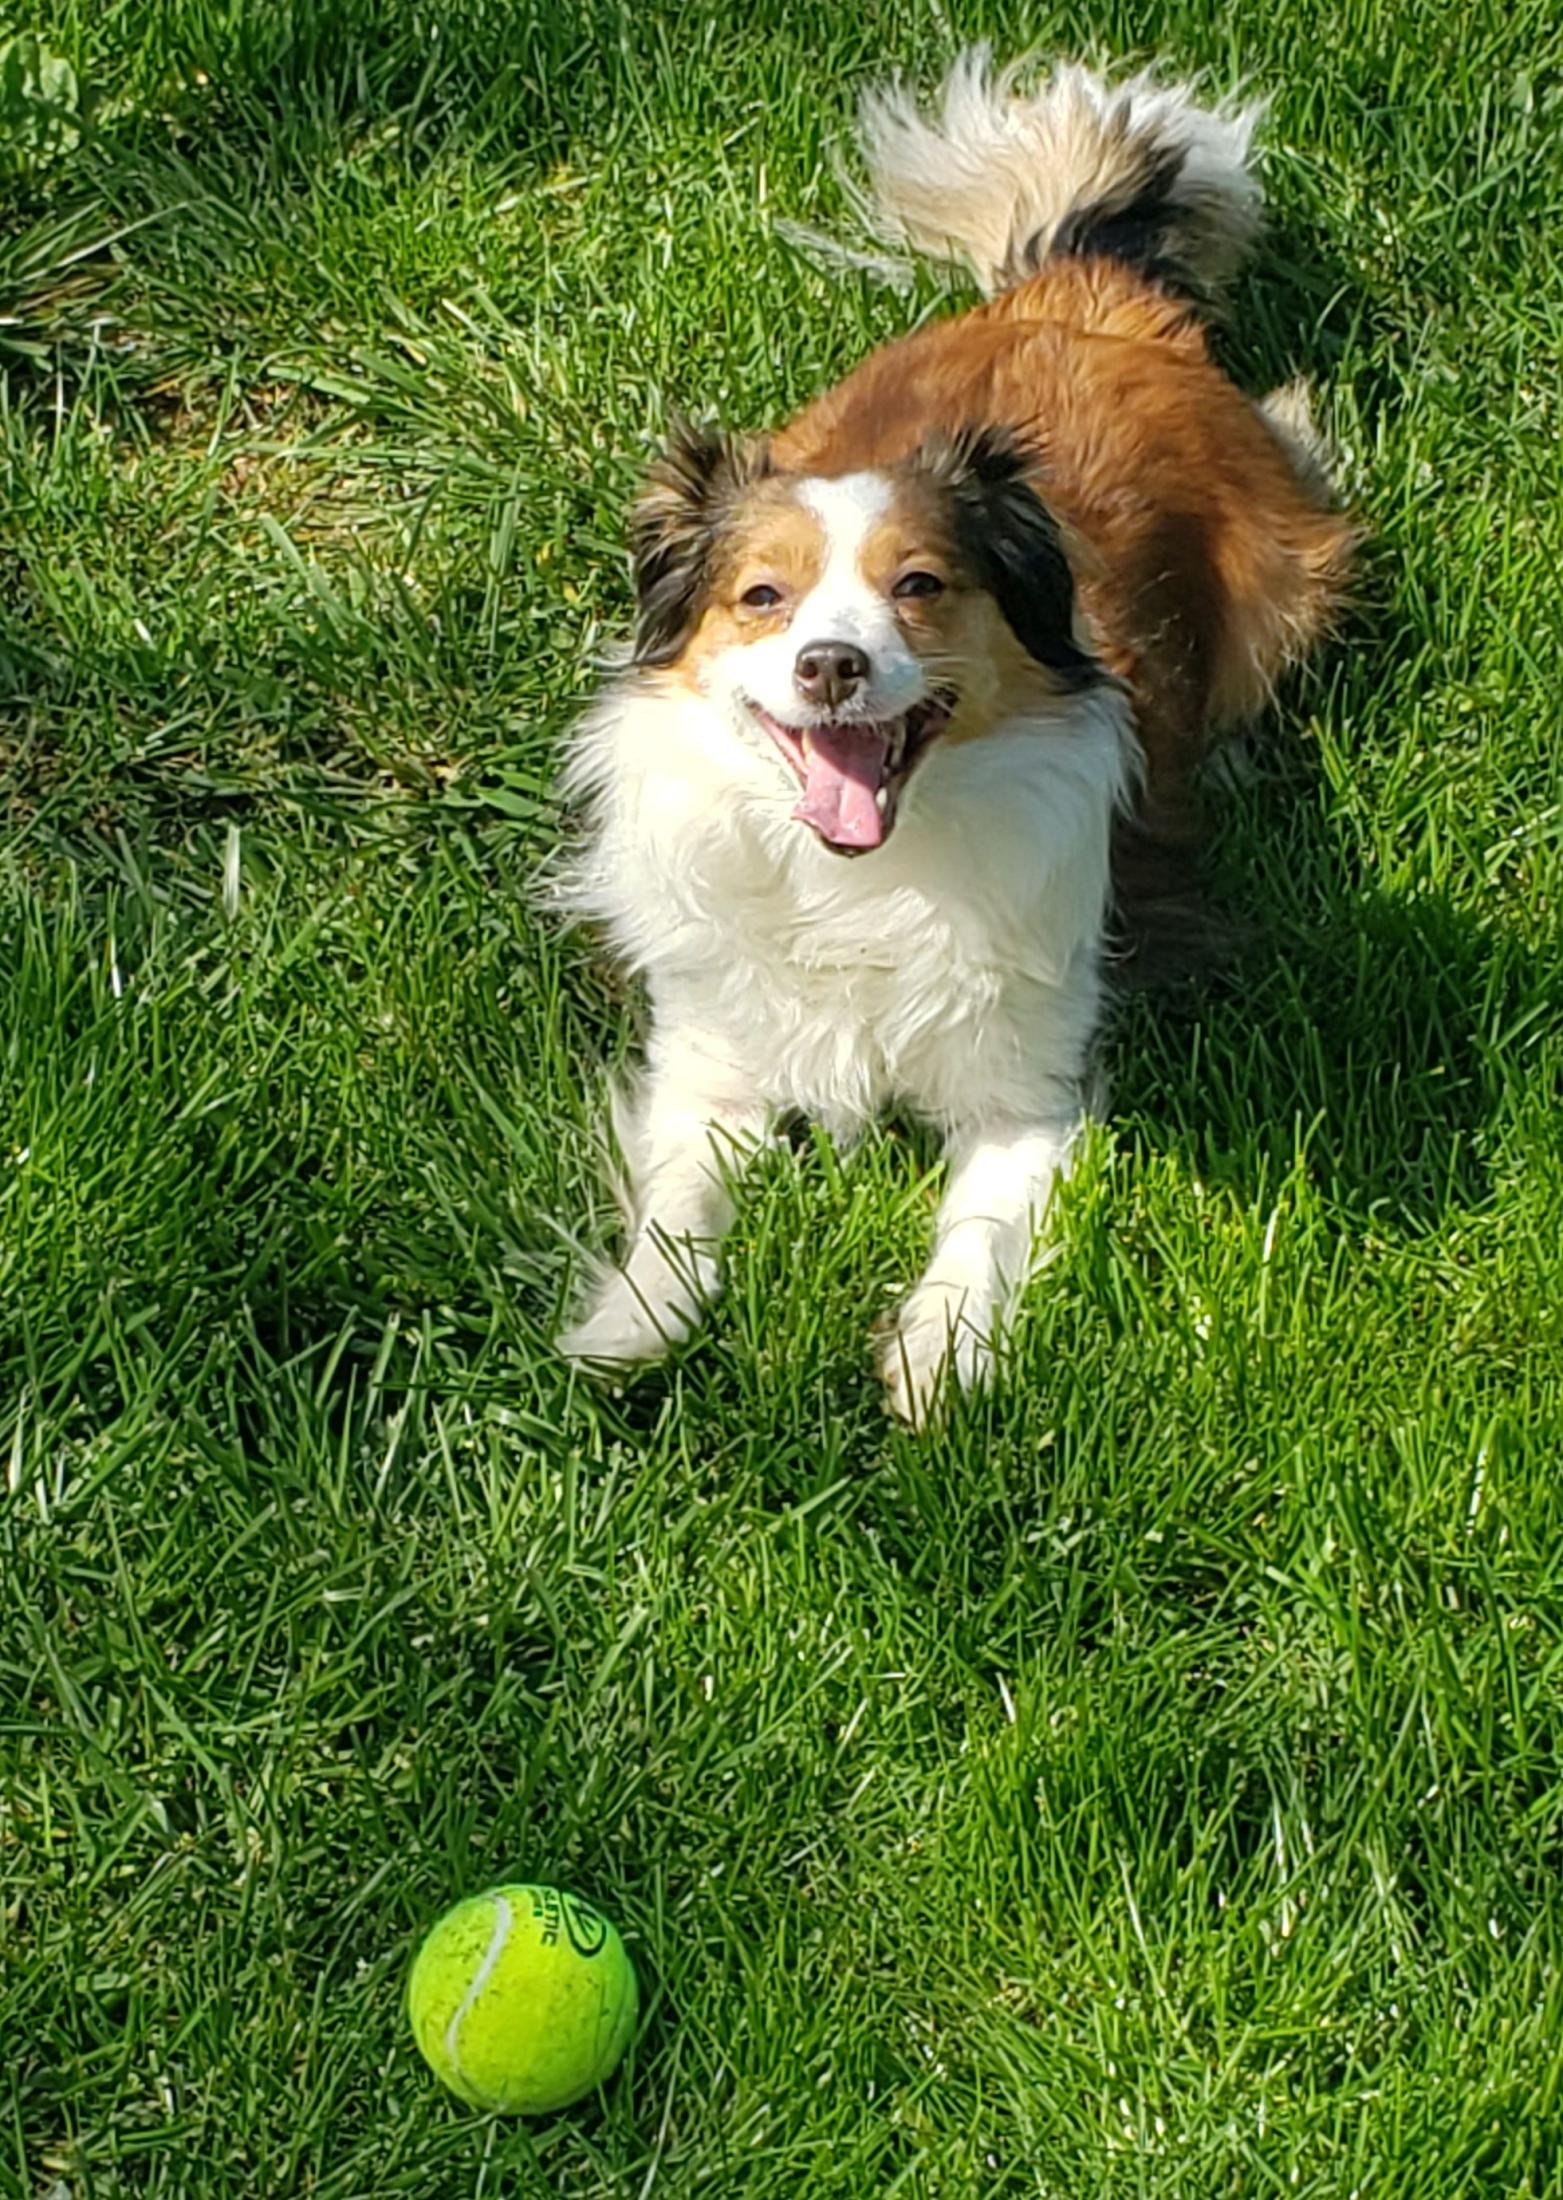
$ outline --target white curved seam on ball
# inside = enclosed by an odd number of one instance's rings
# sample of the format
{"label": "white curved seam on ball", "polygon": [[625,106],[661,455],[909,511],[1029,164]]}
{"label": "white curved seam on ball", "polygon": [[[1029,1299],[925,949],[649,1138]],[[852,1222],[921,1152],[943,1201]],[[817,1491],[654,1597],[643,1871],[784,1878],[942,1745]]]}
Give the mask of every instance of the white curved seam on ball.
{"label": "white curved seam on ball", "polygon": [[460,2029],[492,1975],[503,1953],[512,1925],[512,1910],[507,1898],[497,1894],[494,1899],[497,1914],[487,1949],[463,1997],[447,2024],[444,2041],[447,2059],[464,2084],[472,2085],[462,2068],[458,2048]]}

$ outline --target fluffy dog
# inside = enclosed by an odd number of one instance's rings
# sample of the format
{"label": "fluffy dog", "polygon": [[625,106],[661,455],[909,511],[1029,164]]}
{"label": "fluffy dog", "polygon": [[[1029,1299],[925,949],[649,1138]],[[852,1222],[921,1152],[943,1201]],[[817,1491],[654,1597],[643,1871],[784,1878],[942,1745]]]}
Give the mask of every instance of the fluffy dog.
{"label": "fluffy dog", "polygon": [[1204,321],[1257,228],[1261,196],[1248,161],[1254,110],[1213,109],[1142,77],[1116,88],[1073,66],[1026,90],[976,50],[954,68],[930,117],[899,88],[869,98],[862,131],[879,228],[913,250],[966,259],[988,302],[885,347],[767,439],[682,431],[653,470],[631,521],[639,616],[632,660],[577,731],[567,775],[592,820],[574,896],[648,988],[653,1016],[644,1082],[620,1113],[630,1237],[621,1266],[603,1272],[562,1350],[592,1363],[648,1360],[688,1333],[714,1288],[738,1170],[782,1116],[802,1112],[847,1135],[894,1102],[939,1125],[949,1174],[928,1267],[886,1326],[880,1361],[892,1411],[921,1422],[948,1380],[980,1381],[1015,1310],[1083,1118],[1114,889],[1153,936],[1166,875],[1197,837],[1193,776],[1214,734],[1250,714],[1330,617],[1351,539],[1300,436],[1240,393],[1211,358]]}

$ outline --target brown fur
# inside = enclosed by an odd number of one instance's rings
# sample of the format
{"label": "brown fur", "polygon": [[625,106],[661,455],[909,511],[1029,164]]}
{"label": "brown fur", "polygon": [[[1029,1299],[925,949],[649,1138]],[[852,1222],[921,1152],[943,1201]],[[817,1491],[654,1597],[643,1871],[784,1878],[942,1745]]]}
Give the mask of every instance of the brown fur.
{"label": "brown fur", "polygon": [[[677,665],[693,685],[698,685],[698,670],[702,658],[763,637],[788,623],[791,600],[803,596],[816,584],[825,566],[826,546],[818,520],[792,497],[788,484],[769,479],[736,505],[718,540],[705,602]],[[771,608],[750,607],[741,601],[745,592],[759,582],[781,589],[784,599]]]}
{"label": "brown fur", "polygon": [[859,563],[865,578],[889,596],[898,577],[915,569],[931,571],[948,584],[941,595],[896,601],[895,612],[909,643],[937,681],[947,678],[959,701],[942,739],[952,742],[975,739],[1051,691],[1050,675],[1025,649],[948,532],[948,501],[936,483],[914,476],[899,483],[890,512],[867,536]]}
{"label": "brown fur", "polygon": [[1202,325],[1186,307],[1117,262],[1062,258],[987,305],[886,346],[805,409],[773,440],[775,465],[828,476],[901,460],[933,433],[987,423],[1014,431],[1036,449],[1035,485],[1063,529],[1097,650],[1131,693],[1146,763],[1139,815],[1120,852],[1119,884],[1129,899],[1155,896],[1166,872],[1155,851],[1176,857],[1198,837],[1192,780],[1213,733],[1259,708],[1279,673],[1323,630],[1341,594],[1354,536],[1277,432],[1213,362]]}

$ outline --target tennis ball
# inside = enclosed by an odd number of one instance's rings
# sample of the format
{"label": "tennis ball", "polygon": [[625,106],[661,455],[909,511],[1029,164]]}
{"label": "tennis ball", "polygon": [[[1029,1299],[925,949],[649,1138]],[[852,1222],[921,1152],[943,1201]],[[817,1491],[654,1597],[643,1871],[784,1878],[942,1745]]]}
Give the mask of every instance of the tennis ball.
{"label": "tennis ball", "polygon": [[547,1886],[508,1883],[460,1902],[436,1923],[417,1952],[408,1981],[408,2011],[417,2045],[436,2075],[469,2105],[484,2109],[540,2116],[566,2107],[607,2079],[625,2051],[639,2011],[636,1975],[616,1928],[578,1897]]}

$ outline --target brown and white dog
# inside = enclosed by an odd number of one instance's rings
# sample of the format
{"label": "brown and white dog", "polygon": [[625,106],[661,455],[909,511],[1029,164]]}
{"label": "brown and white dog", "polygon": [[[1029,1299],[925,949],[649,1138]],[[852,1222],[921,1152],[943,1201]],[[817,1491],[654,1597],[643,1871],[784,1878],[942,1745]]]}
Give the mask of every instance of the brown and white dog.
{"label": "brown and white dog", "polygon": [[562,1350],[593,1363],[652,1359],[688,1332],[713,1288],[737,1170],[782,1116],[802,1111],[847,1135],[892,1102],[934,1121],[947,1137],[949,1172],[929,1266],[888,1324],[881,1365],[893,1411],[920,1422],[948,1379],[980,1381],[1016,1305],[1083,1117],[1114,886],[1154,908],[1156,860],[1194,837],[1193,776],[1215,733],[1250,714],[1330,617],[1352,540],[1298,434],[1241,395],[1211,358],[1203,321],[1256,229],[1261,198],[1248,161],[1255,112],[1210,109],[1142,77],[1116,89],[1074,66],[1023,92],[978,49],[958,62],[930,119],[899,89],[870,97],[862,130],[880,227],[914,249],[966,258],[989,302],[883,348],[769,439],[682,433],[652,473],[631,523],[640,620],[632,659],[576,734],[569,772],[593,819],[575,896],[649,988],[653,1017],[645,1082],[620,1113],[631,1236],[621,1266],[603,1272]]}

